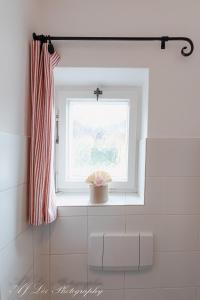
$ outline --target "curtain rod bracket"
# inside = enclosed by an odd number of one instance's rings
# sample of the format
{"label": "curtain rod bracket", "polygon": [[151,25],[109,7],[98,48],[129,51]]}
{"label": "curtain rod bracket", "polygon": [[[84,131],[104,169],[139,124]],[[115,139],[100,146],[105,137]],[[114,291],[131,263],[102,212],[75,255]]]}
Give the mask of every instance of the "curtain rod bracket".
{"label": "curtain rod bracket", "polygon": [[166,43],[169,39],[169,37],[167,36],[162,36],[161,39],[161,49],[164,50],[166,49]]}

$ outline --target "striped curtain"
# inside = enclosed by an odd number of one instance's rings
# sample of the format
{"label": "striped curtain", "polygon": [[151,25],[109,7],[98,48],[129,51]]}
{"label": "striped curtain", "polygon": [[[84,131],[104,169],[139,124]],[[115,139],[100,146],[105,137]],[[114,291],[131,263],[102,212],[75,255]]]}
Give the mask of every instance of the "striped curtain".
{"label": "striped curtain", "polygon": [[53,70],[59,61],[60,58],[55,51],[52,55],[48,51],[48,47],[47,43],[40,44],[42,43],[39,41],[32,41],[31,48],[31,102],[32,106],[31,131],[30,167],[29,203],[29,220],[30,224],[35,225],[47,224],[52,222],[55,220],[57,213],[55,199],[53,176],[53,155],[54,133],[54,89]]}

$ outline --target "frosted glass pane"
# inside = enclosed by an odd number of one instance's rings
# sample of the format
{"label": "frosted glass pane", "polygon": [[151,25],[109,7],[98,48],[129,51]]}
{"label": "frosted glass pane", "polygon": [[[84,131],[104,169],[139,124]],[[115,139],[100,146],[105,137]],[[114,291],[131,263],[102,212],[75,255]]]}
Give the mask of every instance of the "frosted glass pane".
{"label": "frosted glass pane", "polygon": [[108,172],[112,177],[113,181],[122,181],[126,182],[128,179],[128,148],[129,126],[129,105],[128,101],[111,101],[91,102],[82,100],[82,102],[78,101],[70,101],[68,118],[69,124],[68,142],[69,148],[68,154],[69,166],[68,180],[75,181],[79,180],[82,181],[91,173],[97,170],[103,170]]}

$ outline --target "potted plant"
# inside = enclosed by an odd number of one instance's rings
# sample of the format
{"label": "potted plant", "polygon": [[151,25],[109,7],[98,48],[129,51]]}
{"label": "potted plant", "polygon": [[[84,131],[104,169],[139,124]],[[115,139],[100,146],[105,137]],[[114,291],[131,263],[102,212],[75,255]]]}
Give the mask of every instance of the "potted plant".
{"label": "potted plant", "polygon": [[112,181],[111,177],[107,172],[101,171],[97,171],[93,173],[86,179],[86,181],[89,185],[90,189],[90,202],[93,203],[105,203],[108,199],[108,183]]}

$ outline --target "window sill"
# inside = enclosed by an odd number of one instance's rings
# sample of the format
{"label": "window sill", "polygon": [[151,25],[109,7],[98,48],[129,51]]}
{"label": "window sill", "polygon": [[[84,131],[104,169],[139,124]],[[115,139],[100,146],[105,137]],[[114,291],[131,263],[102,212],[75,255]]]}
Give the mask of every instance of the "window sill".
{"label": "window sill", "polygon": [[143,195],[139,195],[135,193],[111,193],[110,192],[108,201],[106,203],[96,204],[90,202],[89,199],[89,194],[87,193],[68,193],[60,192],[56,194],[56,202],[58,207],[75,206],[84,206],[88,207],[89,206],[110,206],[137,205],[144,205],[144,197]]}

